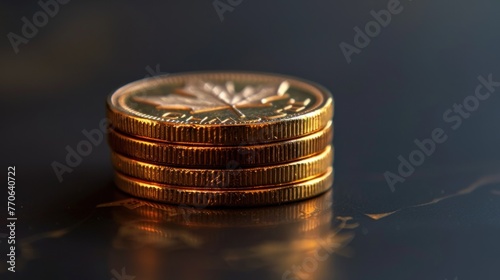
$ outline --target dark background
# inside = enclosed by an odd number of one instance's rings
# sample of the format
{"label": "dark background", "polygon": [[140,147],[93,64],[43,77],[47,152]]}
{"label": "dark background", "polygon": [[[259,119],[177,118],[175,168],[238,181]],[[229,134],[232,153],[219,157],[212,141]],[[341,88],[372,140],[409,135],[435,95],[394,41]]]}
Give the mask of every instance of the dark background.
{"label": "dark background", "polygon": [[[15,53],[7,37],[9,31],[21,35],[22,17],[32,20],[33,14],[41,9],[36,1],[1,1],[0,9],[2,39],[0,46],[0,81],[2,169],[15,164],[17,172],[16,204],[18,220],[17,239],[73,224],[91,213],[96,204],[110,200],[99,191],[111,189],[112,170],[106,143],[99,144],[71,173],[63,174],[64,182],[59,182],[51,166],[54,161],[64,163],[67,145],[74,147],[85,138],[81,131],[98,128],[99,121],[105,116],[105,99],[113,90],[127,83],[153,74],[203,70],[247,70],[279,73],[301,77],[322,84],[333,93],[335,100],[335,208],[353,215],[386,212],[430,201],[459,191],[477,181],[500,172],[500,88],[487,99],[455,130],[442,118],[444,112],[474,93],[480,75],[500,82],[500,16],[500,2],[491,0],[463,1],[401,0],[403,11],[393,16],[387,27],[347,63],[339,46],[342,41],[352,45],[356,26],[363,28],[372,18],[370,10],[387,9],[387,1],[243,1],[230,12],[224,12],[222,22],[211,1],[72,1],[59,7],[59,12]],[[363,226],[364,238],[352,243],[358,257],[344,261],[341,279],[494,279],[500,277],[499,200],[490,187],[424,208],[414,208],[376,223],[368,219]],[[28,279],[30,274],[48,270],[54,279],[69,279],[63,272],[96,264],[95,273],[85,277],[112,278],[107,269],[98,269],[99,255],[90,248],[105,248],[106,241],[91,233],[80,234],[71,241],[53,242],[46,246],[59,249],[67,244],[90,244],[80,255],[74,250],[63,250],[59,256],[41,257],[14,277]],[[430,137],[432,129],[443,128],[449,137],[404,183],[397,183],[393,193],[384,179],[384,171],[397,172],[399,154],[406,158],[416,147],[413,141]],[[411,257],[412,253],[401,249],[405,243],[425,248],[435,259]],[[2,263],[7,248],[2,240]],[[405,229],[404,234],[395,232],[396,225]],[[2,192],[2,205],[6,205],[6,194]],[[403,258],[404,265],[393,263]]]}

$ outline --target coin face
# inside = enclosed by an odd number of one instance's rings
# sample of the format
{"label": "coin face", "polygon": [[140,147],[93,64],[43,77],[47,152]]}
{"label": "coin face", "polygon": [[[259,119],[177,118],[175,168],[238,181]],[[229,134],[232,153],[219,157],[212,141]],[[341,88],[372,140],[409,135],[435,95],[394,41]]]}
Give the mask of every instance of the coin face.
{"label": "coin face", "polygon": [[320,130],[332,118],[333,112],[332,98],[329,92],[320,86],[294,78],[280,75],[232,72],[209,72],[160,76],[142,80],[129,84],[117,90],[108,100],[108,115],[113,126],[124,132],[142,137],[175,142],[218,144],[237,144],[242,141],[270,142],[299,137]]}

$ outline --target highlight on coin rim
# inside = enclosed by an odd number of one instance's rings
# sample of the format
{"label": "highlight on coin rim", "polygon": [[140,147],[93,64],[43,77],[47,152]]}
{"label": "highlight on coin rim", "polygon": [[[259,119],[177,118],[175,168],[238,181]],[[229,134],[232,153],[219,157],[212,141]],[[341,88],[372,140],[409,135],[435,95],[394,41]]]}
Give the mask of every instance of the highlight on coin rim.
{"label": "highlight on coin rim", "polygon": [[176,205],[184,205],[208,207],[248,207],[270,205],[279,205],[292,202],[305,200],[319,195],[331,189],[334,181],[334,171],[333,167],[329,167],[325,173],[313,179],[304,182],[288,184],[278,187],[256,188],[247,188],[239,190],[224,191],[181,188],[174,186],[142,180],[125,175],[115,171],[115,182],[119,189],[128,194],[145,199]]}
{"label": "highlight on coin rim", "polygon": [[[154,140],[145,141],[144,139],[134,137],[110,127],[108,139],[109,144],[114,151],[133,159],[144,161],[149,163],[169,165],[180,167],[193,167],[197,168],[206,167],[214,168],[227,167],[231,160],[238,158],[238,167],[254,167],[265,166],[271,164],[282,164],[304,159],[311,156],[319,154],[333,141],[333,122],[329,121],[326,126],[321,130],[299,138],[291,139],[278,142],[253,145],[225,146],[196,146],[179,143],[171,143]],[[233,158],[225,157],[221,158],[215,155],[222,152],[226,157],[232,154],[238,154]],[[267,155],[273,155],[273,160],[268,156],[261,156],[265,153]],[[251,159],[244,158],[247,154],[251,154]],[[316,148],[311,153],[311,147]],[[307,154],[303,151],[307,150]],[[184,156],[176,156],[180,154]]]}
{"label": "highlight on coin rim", "polygon": [[326,168],[332,165],[334,154],[334,147],[330,145],[325,148],[322,153],[300,160],[289,163],[257,167],[244,168],[232,170],[224,169],[215,169],[175,167],[166,165],[153,164],[127,157],[112,151],[112,161],[114,168],[124,174],[144,180],[149,181],[180,186],[187,186],[199,189],[234,189],[258,186],[269,186],[309,180],[323,173]]}
{"label": "highlight on coin rim", "polygon": [[[141,138],[169,142],[203,145],[238,145],[244,142],[249,143],[269,143],[301,137],[321,130],[334,116],[334,101],[329,91],[320,85],[298,78],[276,74],[248,72],[190,72],[164,76],[160,76],[136,81],[122,87],[109,96],[107,104],[107,115],[112,126],[122,132]],[[132,114],[113,104],[112,99],[116,94],[136,85],[151,82],[157,83],[164,80],[183,77],[189,75],[252,75],[262,78],[274,79],[279,78],[288,79],[296,83],[300,83],[304,86],[314,88],[323,99],[323,103],[318,107],[307,112],[295,113],[286,118],[281,118],[254,123],[230,123],[208,124],[185,123],[161,120],[161,121],[142,117]]]}
{"label": "highlight on coin rim", "polygon": [[223,76],[234,76],[236,77],[246,75],[257,79],[263,79],[270,82],[280,78],[292,83],[292,85],[309,92],[323,99],[318,105],[310,109],[305,113],[295,113],[285,119],[274,119],[261,121],[259,124],[272,123],[278,123],[287,120],[292,120],[296,118],[304,118],[313,117],[314,113],[323,108],[333,107],[334,103],[332,95],[329,90],[317,83],[297,77],[286,75],[273,73],[244,71],[200,71],[196,72],[185,72],[149,77],[131,82],[117,89],[109,95],[107,103],[108,109],[114,113],[124,113],[133,118],[155,122],[171,123],[176,125],[197,126],[247,126],[252,124],[238,123],[205,124],[187,123],[181,123],[166,119],[158,120],[151,118],[135,115],[117,105],[114,99],[126,94],[139,88],[146,88],[152,84],[167,84],[169,79],[179,78],[193,76],[192,80],[195,80],[198,75],[200,80],[205,76],[209,77],[218,75]]}

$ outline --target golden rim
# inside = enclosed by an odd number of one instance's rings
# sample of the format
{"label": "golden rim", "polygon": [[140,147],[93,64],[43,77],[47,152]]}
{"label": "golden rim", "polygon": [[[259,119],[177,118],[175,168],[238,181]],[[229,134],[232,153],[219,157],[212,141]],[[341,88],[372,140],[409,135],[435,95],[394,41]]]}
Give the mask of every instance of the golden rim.
{"label": "golden rim", "polygon": [[132,158],[165,165],[199,167],[224,168],[236,163],[240,166],[245,167],[280,164],[302,159],[314,155],[321,153],[332,142],[332,126],[330,121],[324,129],[320,131],[310,135],[296,139],[279,142],[260,145],[242,146],[195,146],[165,143],[167,142],[146,141],[123,134],[111,128],[108,135],[108,141],[110,146],[114,151]]}
{"label": "golden rim", "polygon": [[275,187],[217,191],[218,190],[187,189],[174,186],[148,182],[127,176],[117,172],[115,174],[115,182],[119,189],[131,195],[147,199],[178,205],[187,205],[201,207],[215,207],[219,206],[238,207],[260,206],[267,205],[280,204],[307,199],[322,194],[331,188],[334,180],[333,173],[333,168],[329,167],[324,174],[316,178],[300,183]]}
{"label": "golden rim", "polygon": [[[328,90],[314,83],[296,78],[282,75],[261,73],[231,72],[204,72],[202,73],[184,73],[141,80],[127,85],[119,89],[108,98],[107,113],[109,121],[113,127],[122,132],[144,138],[175,143],[195,143],[201,145],[238,145],[252,143],[267,143],[293,139],[313,133],[323,129],[332,118],[334,113],[332,97]],[[114,100],[128,92],[147,88],[148,83],[152,85],[174,81],[178,83],[191,76],[200,77],[233,77],[241,79],[248,77],[265,81],[279,78],[284,79],[303,89],[314,93],[322,99],[314,106],[314,110],[306,110],[302,113],[292,114],[287,118],[250,123],[222,124],[198,124],[166,121],[162,119],[141,114],[134,114],[132,110],[120,107]]]}
{"label": "golden rim", "polygon": [[186,187],[208,189],[206,188],[224,189],[284,184],[303,181],[317,176],[323,173],[332,164],[333,158],[333,152],[330,145],[323,152],[317,155],[291,163],[260,167],[248,168],[239,168],[235,166],[230,169],[206,169],[184,168],[153,164],[148,163],[128,158],[112,151],[112,161],[116,170],[127,175],[148,181]]}

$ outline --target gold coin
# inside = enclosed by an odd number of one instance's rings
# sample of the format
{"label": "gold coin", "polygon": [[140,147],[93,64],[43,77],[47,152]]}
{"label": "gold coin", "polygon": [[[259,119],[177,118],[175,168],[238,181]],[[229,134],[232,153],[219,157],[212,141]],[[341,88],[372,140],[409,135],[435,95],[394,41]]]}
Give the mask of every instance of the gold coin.
{"label": "gold coin", "polygon": [[324,174],[318,177],[304,182],[285,185],[274,187],[266,187],[239,189],[231,189],[226,191],[185,188],[176,186],[147,182],[115,172],[115,181],[119,189],[129,194],[143,198],[173,204],[188,205],[205,207],[224,206],[257,206],[279,204],[311,198],[323,193],[330,189],[333,183],[333,168],[329,167]]}
{"label": "gold coin", "polygon": [[283,141],[281,142],[247,146],[197,146],[177,144],[171,144],[166,142],[146,141],[128,136],[118,132],[111,128],[108,135],[108,141],[112,149],[119,153],[135,159],[158,163],[168,165],[198,167],[224,168],[236,163],[242,167],[268,165],[284,163],[302,159],[322,152],[328,146],[332,139],[332,131],[331,122],[329,122],[325,129],[310,135],[296,139]]}
{"label": "gold coin", "polygon": [[316,132],[324,128],[333,116],[333,100],[330,93],[321,86],[295,78],[280,75],[237,72],[208,72],[204,73],[190,73],[160,76],[133,82],[115,91],[108,99],[108,118],[112,126],[118,130],[130,135],[175,143],[195,143],[199,145],[247,145],[253,143],[268,143],[296,138]]}
{"label": "gold coin", "polygon": [[209,188],[224,189],[247,187],[273,185],[283,184],[302,181],[315,177],[323,173],[332,164],[333,158],[331,146],[328,146],[321,154],[290,163],[270,166],[250,168],[239,168],[235,166],[230,169],[205,169],[183,168],[152,164],[131,159],[114,152],[112,154],[112,161],[116,170],[127,175],[141,179],[171,185],[183,186],[206,189]]}

